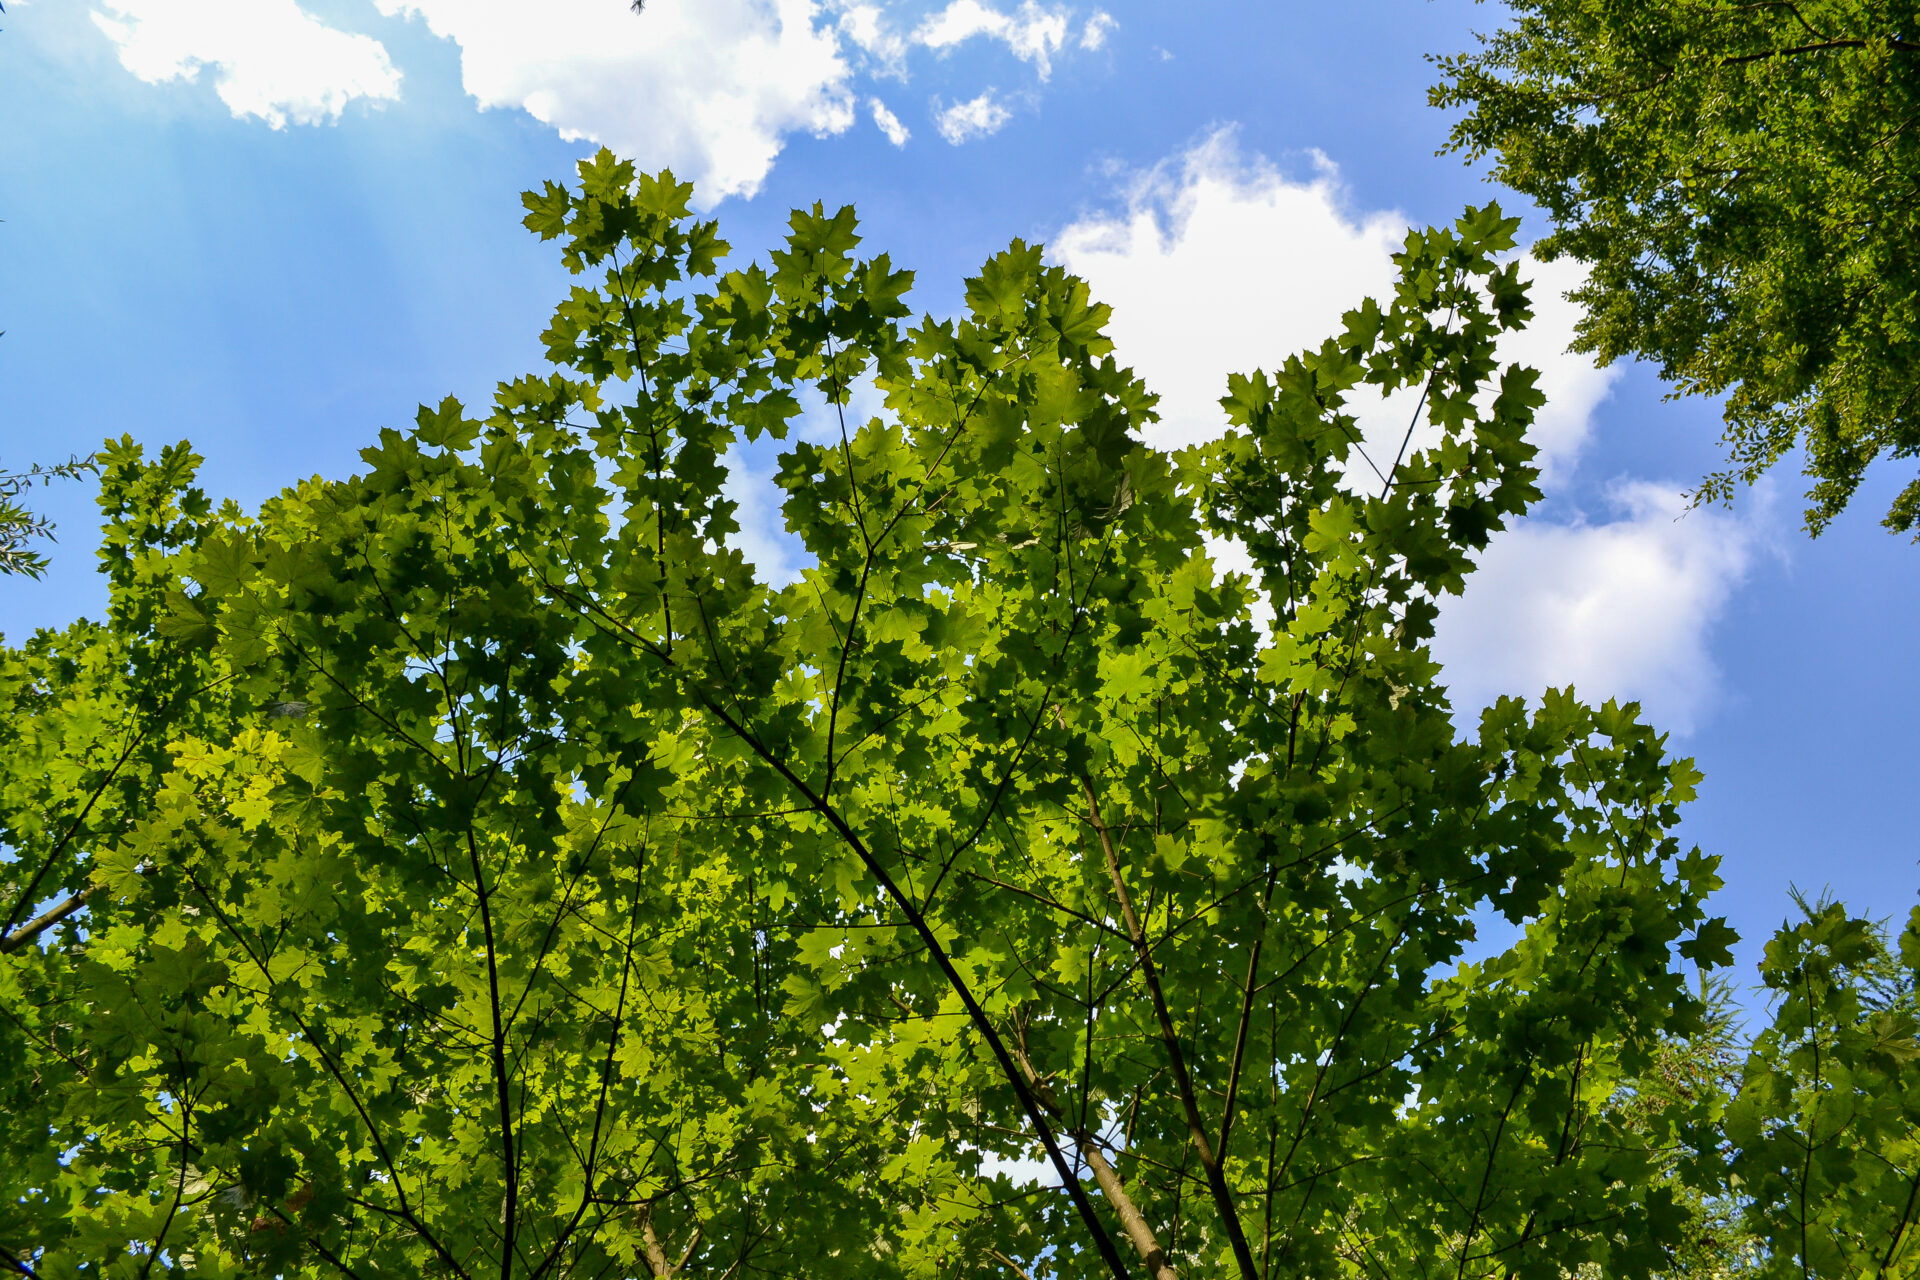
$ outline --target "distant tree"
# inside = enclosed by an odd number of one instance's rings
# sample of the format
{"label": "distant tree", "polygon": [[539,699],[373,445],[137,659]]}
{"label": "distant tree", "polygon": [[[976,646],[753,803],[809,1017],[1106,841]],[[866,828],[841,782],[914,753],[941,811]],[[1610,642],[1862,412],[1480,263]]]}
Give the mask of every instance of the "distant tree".
{"label": "distant tree", "polygon": [[1735,1032],[1734,990],[1723,982],[1710,982],[1702,995],[1709,1012],[1696,1029],[1665,1039],[1646,1071],[1624,1085],[1613,1100],[1629,1126],[1659,1152],[1649,1175],[1674,1193],[1685,1223],[1666,1271],[1693,1280],[1805,1280],[1809,1277],[1896,1279],[1920,1274],[1920,1006],[1920,909],[1914,909],[1895,943],[1888,925],[1850,915],[1837,903],[1796,898],[1801,919],[1782,925],[1768,944],[1760,971],[1766,1003],[1749,1010],[1757,1030],[1748,1037]]}
{"label": "distant tree", "polygon": [[[1727,469],[1704,478],[1698,497],[1723,500],[1797,446],[1806,449],[1809,529],[1816,533],[1846,506],[1872,461],[1920,454],[1920,5],[1914,0],[1511,0],[1507,24],[1470,53],[1436,59],[1444,80],[1431,91],[1435,105],[1464,109],[1448,145],[1472,158],[1493,155],[1493,177],[1538,201],[1553,227],[1536,248],[1545,258],[1568,254],[1591,265],[1577,347],[1609,360],[1632,354],[1655,362],[1679,393],[1726,394]],[[1902,489],[1884,518],[1890,529],[1913,532],[1920,516],[1920,478]]]}
{"label": "distant tree", "polygon": [[1648,1176],[1672,1191],[1685,1219],[1664,1273],[1694,1280],[1746,1280],[1752,1276],[1765,1251],[1745,1220],[1743,1199],[1733,1188],[1728,1164],[1735,1153],[1725,1137],[1723,1123],[1727,1105],[1739,1091],[1745,1053],[1736,1027],[1739,1011],[1735,989],[1724,979],[1705,979],[1698,997],[1707,1011],[1696,1028],[1664,1038],[1647,1068],[1622,1086],[1613,1100],[1631,1130],[1651,1139],[1656,1155]]}
{"label": "distant tree", "polygon": [[[1646,1276],[1672,1269],[1694,1213],[1685,1191],[1723,1168],[1696,1094],[1647,1084],[1668,1046],[1708,1026],[1679,962],[1725,963],[1731,931],[1704,910],[1716,864],[1672,835],[1697,776],[1630,707],[1502,700],[1461,735],[1427,647],[1439,597],[1461,589],[1478,548],[1538,496],[1525,430],[1541,400],[1532,371],[1498,365],[1495,341],[1529,316],[1508,220],[1490,208],[1407,238],[1392,298],[1361,305],[1322,347],[1229,383],[1223,438],[1170,456],[1139,442],[1155,400],[1115,359],[1087,287],[1018,241],[968,282],[960,317],[909,323],[906,273],[859,256],[853,212],[799,211],[772,262],[722,273],[716,226],[688,216],[689,187],[601,155],[527,199],[528,222],[582,279],[543,334],[555,372],[504,384],[482,416],[449,399],[365,450],[362,475],[299,483],[250,514],[199,493],[184,445],[152,459],[124,440],[103,455],[109,615],[0,651],[0,1262],[31,1276],[1153,1276]],[[767,583],[743,557],[724,455],[766,436],[782,441],[773,482],[807,566],[794,582]],[[1349,391],[1419,392],[1404,454],[1363,491]],[[1213,538],[1244,545],[1251,577],[1217,567]],[[851,411],[860,378],[885,402],[862,422]],[[1049,1180],[1014,1180],[1006,1163],[1037,1159]]]}

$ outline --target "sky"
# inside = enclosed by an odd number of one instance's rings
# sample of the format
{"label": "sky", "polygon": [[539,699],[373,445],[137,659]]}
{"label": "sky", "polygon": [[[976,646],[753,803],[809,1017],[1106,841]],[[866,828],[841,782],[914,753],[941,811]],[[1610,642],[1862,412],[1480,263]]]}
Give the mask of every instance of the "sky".
{"label": "sky", "polygon": [[[1523,218],[1523,245],[1546,229],[1526,201],[1440,149],[1450,121],[1425,103],[1433,54],[1460,52],[1503,14],[1463,0],[1061,5],[1034,0],[649,0],[639,16],[612,0],[11,0],[0,32],[0,467],[59,460],[126,432],[150,446],[191,439],[210,494],[252,505],[301,476],[346,476],[375,434],[450,393],[485,404],[496,381],[541,369],[537,336],[568,281],[554,251],[521,228],[518,192],[560,178],[600,145],[689,180],[741,260],[765,256],[796,206],[854,204],[867,242],[918,273],[913,305],[939,316],[957,309],[966,276],[1015,236],[1042,243],[1111,306],[1118,350],[1164,398],[1154,444],[1180,444],[1219,430],[1226,373],[1270,366],[1336,330],[1339,314],[1391,280],[1390,255],[1409,226],[1447,221],[1492,198]],[[1790,467],[1725,508],[1690,509],[1686,492],[1718,460],[1716,404],[1669,400],[1653,369],[1568,355],[1577,266],[1528,260],[1538,319],[1507,353],[1542,370],[1544,503],[1490,546],[1465,596],[1446,606],[1436,647],[1464,723],[1490,698],[1572,684],[1586,700],[1632,699],[1707,776],[1679,834],[1724,859],[1718,906],[1741,932],[1746,975],[1799,890],[1831,893],[1872,916],[1904,915],[1920,886],[1915,572],[1920,550],[1876,523],[1903,474],[1884,464],[1829,533],[1810,541],[1799,526],[1801,477]],[[90,491],[74,484],[35,492],[61,531],[47,579],[0,579],[0,630],[10,639],[102,609]],[[794,567],[764,480],[769,456],[734,458],[746,545],[771,575]]]}

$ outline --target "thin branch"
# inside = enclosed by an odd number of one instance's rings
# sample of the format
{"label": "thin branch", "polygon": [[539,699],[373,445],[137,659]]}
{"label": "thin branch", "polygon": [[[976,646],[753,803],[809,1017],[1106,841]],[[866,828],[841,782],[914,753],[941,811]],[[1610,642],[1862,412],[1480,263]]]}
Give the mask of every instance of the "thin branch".
{"label": "thin branch", "polygon": [[[1149,1224],[1141,1214],[1112,1165],[1106,1160],[1096,1136],[1083,1127],[1073,1131],[1077,1156],[1093,1173],[1104,1198],[1112,1204],[1126,1234],[1155,1280],[1179,1280],[1177,1275]],[[1051,1095],[1046,1084],[1035,1072],[1025,1046],[1023,1033],[1021,1042],[1016,1048],[1017,1061],[1028,1084],[1052,1114],[1065,1119],[1058,1104]]]}
{"label": "thin branch", "polygon": [[644,867],[644,846],[637,860],[633,901],[630,906],[628,932],[624,944],[621,984],[601,1070],[601,1077],[589,1147],[582,1164],[584,1172],[581,1202],[565,1229],[560,1232],[548,1254],[532,1273],[533,1280],[538,1280],[557,1260],[562,1247],[570,1238],[593,1199],[598,1156],[617,1047],[624,1022],[624,1012],[632,969],[634,943],[641,893],[641,877]]}
{"label": "thin branch", "polygon": [[996,1248],[988,1247],[987,1254],[1015,1273],[1019,1280],[1033,1280],[1032,1276],[1020,1265]]}
{"label": "thin branch", "polygon": [[1478,1231],[1499,1148],[1505,1129],[1525,1084],[1525,1072],[1517,1073],[1513,1089],[1500,1117],[1490,1144],[1481,1182],[1477,1192],[1468,1227],[1461,1244],[1461,1251],[1456,1280],[1463,1278],[1466,1266],[1470,1260],[1472,1241]]}
{"label": "thin branch", "polygon": [[180,1210],[185,1194],[192,1110],[191,1098],[183,1091],[179,1097],[180,1109],[180,1156],[175,1191],[169,1208],[139,1273],[140,1280],[147,1280],[155,1261],[159,1258],[170,1230]]}
{"label": "thin branch", "polygon": [[81,809],[49,852],[47,857],[21,891],[18,899],[9,911],[0,932],[11,930],[25,911],[30,908],[41,881],[67,848],[101,797],[148,733],[144,728],[129,739],[118,758],[89,795]]}

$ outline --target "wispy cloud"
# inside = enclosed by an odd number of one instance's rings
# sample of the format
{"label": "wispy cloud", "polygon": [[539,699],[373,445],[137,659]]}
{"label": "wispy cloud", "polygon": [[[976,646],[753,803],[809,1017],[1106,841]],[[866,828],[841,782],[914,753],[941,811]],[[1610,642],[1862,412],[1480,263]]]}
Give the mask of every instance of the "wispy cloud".
{"label": "wispy cloud", "polygon": [[[700,206],[757,192],[791,134],[833,135],[853,126],[863,96],[873,121],[896,147],[911,134],[899,115],[865,91],[874,80],[909,81],[913,53],[947,55],[975,40],[1001,45],[1045,82],[1063,51],[1101,49],[1116,25],[1110,13],[1030,0],[1003,8],[988,0],[948,0],[914,24],[889,0],[651,0],[638,15],[616,0],[547,0],[533,21],[524,4],[507,0],[372,0],[380,15],[417,20],[459,49],[462,86],[480,109],[521,109],[566,139],[605,144],[647,168],[669,167],[694,180]],[[279,127],[336,120],[349,102],[397,100],[402,76],[379,39],[333,26],[301,8],[302,0],[95,0],[93,19],[131,73],[151,83],[195,80],[205,68],[231,113]],[[939,134],[955,144],[991,135],[1008,123],[1015,104],[1036,94],[1030,86],[1006,98],[993,88],[936,110]]]}
{"label": "wispy cloud", "polygon": [[873,120],[894,147],[903,147],[911,136],[910,131],[897,115],[878,98],[869,98],[869,107]]}
{"label": "wispy cloud", "polygon": [[867,57],[869,68],[874,74],[890,77],[904,81],[907,77],[906,58],[909,48],[909,40],[893,28],[881,6],[868,3],[852,3],[842,9],[838,23],[838,30]]}
{"label": "wispy cloud", "polygon": [[978,37],[1003,42],[1015,56],[1034,65],[1042,81],[1051,76],[1052,56],[1066,45],[1070,24],[1070,10],[1063,7],[1048,7],[1026,0],[1014,15],[974,0],[953,0],[943,9],[927,18],[914,32],[915,43],[943,52]]}
{"label": "wispy cloud", "polygon": [[942,108],[936,99],[935,125],[938,131],[949,143],[956,145],[997,132],[1011,118],[1011,111],[998,97],[992,88],[977,97]]}
{"label": "wispy cloud", "polygon": [[1080,48],[1091,51],[1102,48],[1111,32],[1117,28],[1118,23],[1110,14],[1103,10],[1096,10],[1084,24],[1079,42]]}

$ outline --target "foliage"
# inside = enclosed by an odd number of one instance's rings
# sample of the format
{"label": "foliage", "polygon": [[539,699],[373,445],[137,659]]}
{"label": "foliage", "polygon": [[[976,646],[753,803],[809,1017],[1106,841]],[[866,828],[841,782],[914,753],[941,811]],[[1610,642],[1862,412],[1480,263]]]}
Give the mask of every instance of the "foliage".
{"label": "foliage", "polygon": [[[1704,480],[1699,497],[1723,500],[1799,445],[1806,449],[1810,529],[1817,533],[1845,506],[1876,457],[1911,458],[1920,446],[1920,211],[1914,180],[1920,161],[1920,10],[1912,0],[1671,0],[1513,0],[1511,22],[1468,54],[1437,60],[1445,80],[1431,92],[1436,105],[1465,108],[1448,145],[1473,157],[1494,154],[1493,177],[1537,200],[1555,228],[1536,248],[1545,257],[1569,254],[1591,265],[1591,277],[1573,296],[1587,306],[1578,345],[1608,360],[1631,354],[1655,361],[1680,392],[1724,393],[1728,468]],[[1920,517],[1920,479],[1904,487],[1884,519],[1890,528],[1912,531]]]}
{"label": "foliage", "polygon": [[96,470],[94,459],[90,456],[50,466],[36,465],[23,472],[0,472],[0,576],[19,575],[39,578],[47,566],[46,558],[28,549],[27,544],[35,538],[53,538],[53,527],[48,520],[24,505],[20,500],[36,481],[44,483],[56,478],[75,478]]}
{"label": "foliage", "polygon": [[1777,1003],[1772,1023],[1755,1039],[1738,1095],[1728,1109],[1725,1132],[1735,1147],[1731,1182],[1746,1203],[1746,1229],[1764,1243],[1763,1277],[1912,1275],[1920,1225],[1920,1030],[1915,982],[1920,979],[1920,907],[1914,910],[1894,952],[1885,929],[1825,902],[1804,905],[1804,920],[1781,929],[1767,947],[1761,976]]}
{"label": "foliage", "polygon": [[1658,1115],[1668,1140],[1655,1174],[1686,1210],[1685,1227],[1671,1258],[1670,1273],[1705,1280],[1757,1280],[1761,1277],[1900,1277],[1914,1274],[1914,1234],[1920,1226],[1920,1087],[1914,1065],[1920,1053],[1915,987],[1920,984],[1920,907],[1913,911],[1895,949],[1885,925],[1849,915],[1835,902],[1798,899],[1802,920],[1781,926],[1768,945],[1760,974],[1773,1009],[1750,1039],[1736,1033],[1732,987],[1711,981],[1702,993],[1709,1012],[1695,1032],[1666,1039],[1654,1053],[1651,1067],[1615,1097],[1630,1127],[1646,1132],[1641,1116]]}
{"label": "foliage", "polygon": [[[1425,642],[1489,536],[1537,498],[1525,431],[1540,400],[1531,371],[1497,366],[1493,341],[1528,318],[1507,220],[1490,208],[1407,239],[1394,297],[1360,306],[1322,347],[1229,383],[1223,437],[1170,457],[1137,442],[1154,397],[1115,361],[1087,287],[1017,241],[968,282],[964,316],[909,323],[906,273],[858,248],[852,212],[800,211],[771,263],[720,273],[716,227],[687,216],[688,187],[601,156],[527,199],[528,222],[581,278],[543,336],[557,372],[504,384],[484,416],[449,399],[364,451],[364,474],[297,484],[250,515],[200,496],[184,446],[150,461],[128,440],[105,453],[111,614],[0,654],[3,1076],[14,1118],[0,1182],[0,1257],[37,1276],[952,1275],[1243,1274],[1649,1275],[1683,1239],[1688,1211],[1660,1172],[1695,1115],[1686,1098],[1617,1105],[1670,1038],[1705,1025],[1674,958],[1725,964],[1730,931],[1702,911],[1716,864],[1670,834],[1697,775],[1625,706],[1503,700],[1461,735]],[[725,455],[765,436],[780,442],[775,483],[809,566],[772,584],[741,556]],[[1421,405],[1387,485],[1359,490],[1349,397],[1408,387]],[[1039,1157],[1056,1183],[1015,1181],[1005,1162]],[[1218,567],[1223,539],[1245,548],[1250,576]]]}

